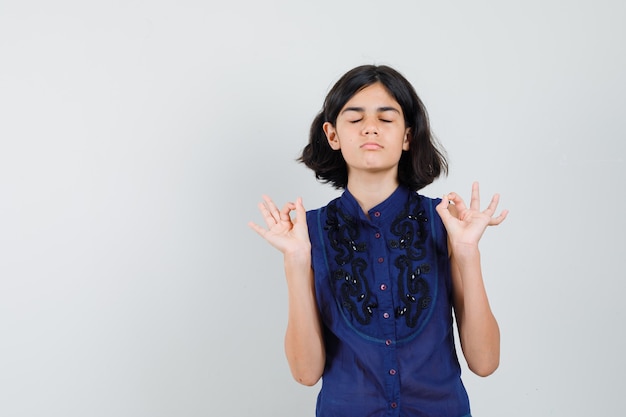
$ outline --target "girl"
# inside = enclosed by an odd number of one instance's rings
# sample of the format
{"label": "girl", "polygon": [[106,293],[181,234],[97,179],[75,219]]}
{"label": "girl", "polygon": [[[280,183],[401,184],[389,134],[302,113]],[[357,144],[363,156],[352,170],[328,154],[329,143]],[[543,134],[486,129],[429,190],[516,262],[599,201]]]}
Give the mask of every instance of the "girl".
{"label": "girl", "polygon": [[332,87],[311,127],[310,138],[299,160],[314,171],[317,178],[345,191],[325,207],[305,212],[301,197],[279,209],[267,195],[258,206],[267,227],[250,222],[249,226],[283,254],[290,303],[284,349],[294,378],[302,384],[313,385],[323,378],[315,412],[318,417],[430,416],[453,417],[470,416],[470,408],[455,349],[452,308],[457,324],[463,354],[472,372],[485,377],[495,371],[499,363],[499,328],[490,308],[482,277],[478,243],[487,226],[500,224],[506,218],[507,210],[495,217],[499,196],[495,194],[487,208],[481,211],[478,184],[473,183],[469,208],[455,192],[438,199],[428,198],[416,192],[447,171],[446,158],[431,134],[426,110],[411,84],[398,72],[387,66],[362,65],[349,71]]}

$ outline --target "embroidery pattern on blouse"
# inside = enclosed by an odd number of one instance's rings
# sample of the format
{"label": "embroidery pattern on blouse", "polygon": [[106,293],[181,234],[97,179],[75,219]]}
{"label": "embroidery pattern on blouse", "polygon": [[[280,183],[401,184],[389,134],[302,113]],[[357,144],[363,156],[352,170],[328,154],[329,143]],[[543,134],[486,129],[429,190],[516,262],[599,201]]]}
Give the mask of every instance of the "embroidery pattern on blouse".
{"label": "embroidery pattern on blouse", "polygon": [[408,327],[416,328],[423,311],[430,307],[432,299],[432,290],[428,282],[424,279],[423,275],[429,272],[431,268],[427,262],[423,262],[427,255],[426,244],[428,219],[420,203],[416,201],[417,195],[412,193],[403,210],[391,224],[391,233],[398,238],[390,241],[390,246],[395,249],[399,249],[405,251],[394,260],[395,265],[399,270],[397,281],[397,288],[400,304],[395,310],[396,319],[404,318]]}
{"label": "embroidery pattern on blouse", "polygon": [[334,284],[338,291],[342,304],[360,324],[365,325],[369,324],[373,315],[373,309],[377,307],[377,303],[373,298],[365,275],[368,265],[364,255],[367,247],[366,243],[358,243],[360,233],[355,218],[337,209],[335,202],[327,206],[328,212],[325,228],[327,232],[330,244],[334,252],[334,259],[339,268],[331,272]]}

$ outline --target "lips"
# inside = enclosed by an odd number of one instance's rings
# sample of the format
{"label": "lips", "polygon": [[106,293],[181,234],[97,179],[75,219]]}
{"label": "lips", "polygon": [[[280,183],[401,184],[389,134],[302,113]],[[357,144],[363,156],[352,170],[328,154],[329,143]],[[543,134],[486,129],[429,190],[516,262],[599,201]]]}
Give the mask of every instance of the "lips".
{"label": "lips", "polygon": [[382,146],[377,143],[373,142],[367,142],[362,145],[361,144],[361,149],[370,150],[375,150],[382,149]]}

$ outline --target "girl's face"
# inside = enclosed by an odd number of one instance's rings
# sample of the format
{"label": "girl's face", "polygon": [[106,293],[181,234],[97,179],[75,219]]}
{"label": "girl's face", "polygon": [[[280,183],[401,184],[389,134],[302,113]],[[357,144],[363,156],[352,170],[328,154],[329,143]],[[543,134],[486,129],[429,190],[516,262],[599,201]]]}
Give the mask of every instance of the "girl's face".
{"label": "girl's face", "polygon": [[363,89],[354,95],[344,106],[340,111],[334,126],[327,121],[323,126],[325,134],[332,149],[341,151],[348,167],[348,176],[352,175],[357,171],[362,171],[370,173],[391,173],[395,179],[397,175],[398,164],[403,150],[409,150],[409,137],[410,129],[405,127],[404,117],[401,106],[387,91],[381,83],[375,83]]}

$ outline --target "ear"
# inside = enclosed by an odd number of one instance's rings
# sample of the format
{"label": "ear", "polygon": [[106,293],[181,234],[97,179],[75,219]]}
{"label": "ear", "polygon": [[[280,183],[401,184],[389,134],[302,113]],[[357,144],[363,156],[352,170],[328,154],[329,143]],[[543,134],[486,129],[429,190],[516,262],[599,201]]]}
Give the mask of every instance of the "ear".
{"label": "ear", "polygon": [[411,129],[412,128],[408,128],[405,130],[405,134],[403,142],[402,148],[404,151],[408,151],[410,147]]}
{"label": "ear", "polygon": [[323,129],[327,139],[330,146],[333,150],[339,150],[340,148],[340,144],[337,135],[335,127],[329,122],[325,122],[323,125]]}

